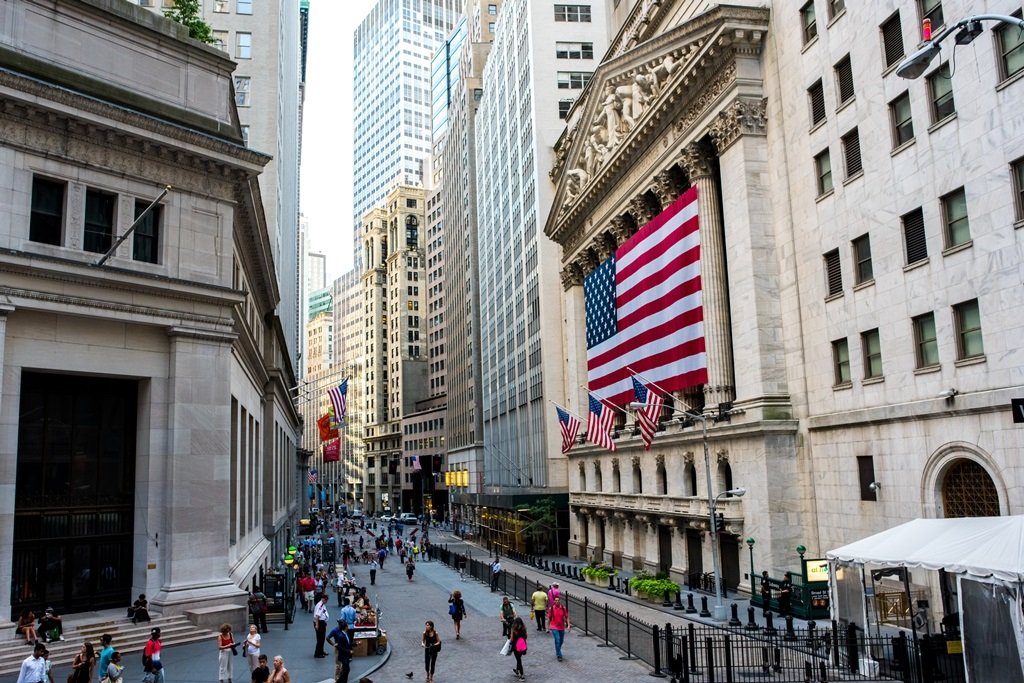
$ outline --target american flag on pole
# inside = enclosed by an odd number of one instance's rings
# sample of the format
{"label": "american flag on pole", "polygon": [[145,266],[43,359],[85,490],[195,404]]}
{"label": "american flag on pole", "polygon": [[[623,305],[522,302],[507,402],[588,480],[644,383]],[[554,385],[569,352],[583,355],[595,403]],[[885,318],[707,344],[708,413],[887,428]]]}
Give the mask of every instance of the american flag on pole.
{"label": "american flag on pole", "polygon": [[614,419],[613,409],[590,393],[589,398],[589,413],[587,435],[590,442],[615,452],[616,448],[611,436],[611,431]]}
{"label": "american flag on pole", "polygon": [[333,407],[335,420],[338,424],[342,423],[346,414],[347,400],[348,377],[338,386],[328,390],[328,394]]}
{"label": "american flag on pole", "polygon": [[556,404],[556,409],[559,421],[562,438],[562,454],[569,453],[575,443],[580,427],[580,420]]}
{"label": "american flag on pole", "polygon": [[649,450],[658,426],[661,411],[664,404],[664,398],[661,394],[642,383],[636,377],[632,377],[634,395],[637,403],[644,404],[637,411],[636,415],[645,449]]}
{"label": "american flag on pole", "polygon": [[584,284],[587,331],[589,390],[600,392],[612,405],[624,405],[634,397],[630,368],[670,392],[707,382],[701,287],[697,188],[693,187],[619,247],[614,254],[586,277]]}
{"label": "american flag on pole", "polygon": [[316,484],[318,480],[318,471],[315,469],[308,469],[308,484]]}

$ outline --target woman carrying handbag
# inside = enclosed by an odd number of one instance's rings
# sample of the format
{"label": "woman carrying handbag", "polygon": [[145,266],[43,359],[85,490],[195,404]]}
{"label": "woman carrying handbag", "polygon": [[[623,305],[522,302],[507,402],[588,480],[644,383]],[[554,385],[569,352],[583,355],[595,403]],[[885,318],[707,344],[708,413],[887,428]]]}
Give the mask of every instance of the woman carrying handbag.
{"label": "woman carrying handbag", "polygon": [[433,679],[437,657],[441,647],[441,639],[435,628],[434,621],[425,621],[425,629],[422,635],[421,645],[424,649],[424,656],[426,676],[426,683],[433,683]]}

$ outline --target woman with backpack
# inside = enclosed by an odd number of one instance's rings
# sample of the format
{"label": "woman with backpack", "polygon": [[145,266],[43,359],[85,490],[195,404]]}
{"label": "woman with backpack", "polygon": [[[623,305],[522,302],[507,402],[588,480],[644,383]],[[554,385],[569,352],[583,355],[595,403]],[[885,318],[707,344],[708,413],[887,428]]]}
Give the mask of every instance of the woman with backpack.
{"label": "woman with backpack", "polygon": [[466,616],[466,611],[464,602],[462,596],[461,591],[455,590],[448,599],[449,605],[449,615],[452,617],[456,636],[456,640],[461,638],[461,622]]}
{"label": "woman with backpack", "polygon": [[522,657],[527,653],[527,630],[521,617],[516,617],[513,622],[510,635],[511,649],[512,653],[515,657],[516,665],[512,670],[519,680],[526,680],[522,663]]}

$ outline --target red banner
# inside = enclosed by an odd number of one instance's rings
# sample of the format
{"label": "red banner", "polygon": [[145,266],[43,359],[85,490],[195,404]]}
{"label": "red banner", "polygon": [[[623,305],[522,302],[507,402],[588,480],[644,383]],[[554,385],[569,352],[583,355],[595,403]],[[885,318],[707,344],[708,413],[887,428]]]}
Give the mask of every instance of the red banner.
{"label": "red banner", "polygon": [[340,439],[335,439],[323,445],[323,462],[335,462],[340,460]]}
{"label": "red banner", "polygon": [[319,432],[320,439],[322,442],[338,438],[339,434],[337,429],[332,420],[330,414],[323,416],[317,420],[317,424]]}

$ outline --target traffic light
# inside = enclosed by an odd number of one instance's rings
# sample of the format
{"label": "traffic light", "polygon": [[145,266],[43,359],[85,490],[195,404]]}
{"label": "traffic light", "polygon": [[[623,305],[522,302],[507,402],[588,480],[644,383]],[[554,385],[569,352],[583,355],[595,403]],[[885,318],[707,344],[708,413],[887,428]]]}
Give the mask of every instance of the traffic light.
{"label": "traffic light", "polygon": [[718,511],[715,515],[715,532],[719,533],[723,531],[725,526],[724,519],[724,513]]}

